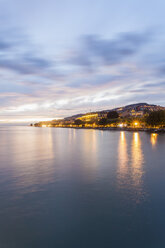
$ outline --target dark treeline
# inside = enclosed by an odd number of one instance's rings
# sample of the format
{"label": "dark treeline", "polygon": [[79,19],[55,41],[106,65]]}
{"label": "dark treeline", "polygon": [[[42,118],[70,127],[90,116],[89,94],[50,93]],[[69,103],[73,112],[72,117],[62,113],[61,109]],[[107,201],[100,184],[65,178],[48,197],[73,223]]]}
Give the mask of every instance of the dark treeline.
{"label": "dark treeline", "polygon": [[[136,118],[134,117],[120,117],[118,113],[115,111],[111,111],[107,114],[107,118],[102,118],[99,120],[92,120],[88,122],[88,124],[92,124],[96,123],[98,125],[104,126],[110,124],[112,124],[117,125],[122,122],[127,124],[127,126],[131,126],[133,121],[138,121],[145,126],[151,127],[155,127],[157,126],[161,127],[165,127],[165,112],[164,110],[161,110],[157,111],[151,112],[143,117]],[[81,125],[86,124],[86,122],[79,119],[76,119],[74,122],[75,125]]]}
{"label": "dark treeline", "polygon": [[155,127],[153,126],[159,126],[164,127],[165,125],[165,111],[163,110],[161,110],[159,111],[152,112],[146,117],[146,121],[147,125]]}

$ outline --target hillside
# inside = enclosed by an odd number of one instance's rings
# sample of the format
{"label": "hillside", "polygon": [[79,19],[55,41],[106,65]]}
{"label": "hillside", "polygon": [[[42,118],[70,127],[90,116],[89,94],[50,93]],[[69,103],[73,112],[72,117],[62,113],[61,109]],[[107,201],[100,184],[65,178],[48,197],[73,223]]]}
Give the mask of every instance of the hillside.
{"label": "hillside", "polygon": [[164,107],[157,105],[145,103],[135,103],[137,104],[132,104],[121,107],[105,110],[93,112],[81,114],[79,114],[64,118],[64,120],[69,121],[69,120],[73,120],[79,118],[80,118],[86,115],[91,115],[96,114],[100,115],[108,113],[110,111],[117,111],[119,114],[124,115],[133,115],[133,113],[138,113],[136,114],[142,115],[147,112],[155,111],[163,109],[165,110],[165,107]]}

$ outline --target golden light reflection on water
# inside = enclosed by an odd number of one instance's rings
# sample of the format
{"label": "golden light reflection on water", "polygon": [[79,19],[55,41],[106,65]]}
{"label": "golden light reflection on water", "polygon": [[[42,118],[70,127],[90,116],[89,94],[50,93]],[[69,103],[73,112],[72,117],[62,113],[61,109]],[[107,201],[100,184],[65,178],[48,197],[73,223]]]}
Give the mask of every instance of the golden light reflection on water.
{"label": "golden light reflection on water", "polygon": [[68,141],[70,146],[74,145],[72,144],[76,142],[76,130],[71,128],[69,128],[68,131]]}
{"label": "golden light reflection on water", "polygon": [[142,183],[142,178],[143,172],[142,168],[143,160],[143,155],[141,147],[141,142],[139,133],[135,133],[133,134],[132,145],[132,176],[135,188],[136,187],[140,187]]}
{"label": "golden light reflection on water", "polygon": [[121,132],[120,135],[118,149],[118,169],[117,173],[118,185],[121,188],[129,190],[134,191],[134,195],[136,202],[140,201],[144,192],[143,191],[143,183],[142,179],[143,173],[143,166],[142,168],[144,157],[143,159],[143,154],[141,146],[141,142],[139,133],[133,133],[132,140],[131,142],[130,139],[126,140],[126,137],[125,132]]}
{"label": "golden light reflection on water", "polygon": [[83,141],[82,146],[83,144],[83,149],[85,149],[86,154],[90,154],[88,155],[94,157],[96,156],[97,144],[96,131],[94,130],[92,130],[92,132],[89,130],[87,130],[87,131],[83,133]]}
{"label": "golden light reflection on water", "polygon": [[127,163],[128,161],[127,146],[125,135],[125,132],[120,132],[120,140],[118,149],[119,163],[119,167],[118,172],[120,176],[121,177],[123,178],[127,173],[128,168]]}
{"label": "golden light reflection on water", "polygon": [[152,146],[153,147],[155,147],[157,142],[158,134],[154,133],[151,134],[151,140],[150,138]]}
{"label": "golden light reflection on water", "polygon": [[83,171],[84,169],[86,179],[90,180],[90,181],[95,179],[96,175],[96,169],[98,166],[99,161],[98,160],[98,135],[97,137],[98,133],[96,130],[86,130],[82,133],[81,154],[81,158],[83,162],[85,165],[85,167],[83,167]]}

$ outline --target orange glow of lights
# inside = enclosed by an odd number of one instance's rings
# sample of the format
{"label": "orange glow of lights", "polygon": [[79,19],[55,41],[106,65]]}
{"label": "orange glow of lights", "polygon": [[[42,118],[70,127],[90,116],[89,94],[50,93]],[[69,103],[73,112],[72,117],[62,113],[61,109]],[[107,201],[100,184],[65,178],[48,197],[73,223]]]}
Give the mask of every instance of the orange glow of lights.
{"label": "orange glow of lights", "polygon": [[120,133],[121,137],[121,141],[124,141],[125,137],[125,136],[124,132],[122,132]]}
{"label": "orange glow of lights", "polygon": [[158,134],[154,133],[152,133],[151,136],[151,142],[152,146],[155,146],[157,141]]}
{"label": "orange glow of lights", "polygon": [[139,139],[139,134],[138,133],[134,133],[134,143],[137,144]]}
{"label": "orange glow of lights", "polygon": [[123,127],[123,123],[121,123],[117,126],[122,127]]}

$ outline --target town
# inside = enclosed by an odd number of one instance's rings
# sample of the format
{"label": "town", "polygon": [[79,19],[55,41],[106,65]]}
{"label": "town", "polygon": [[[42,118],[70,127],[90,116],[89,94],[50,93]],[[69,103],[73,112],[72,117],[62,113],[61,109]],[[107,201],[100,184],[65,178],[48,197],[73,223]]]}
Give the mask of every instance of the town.
{"label": "town", "polygon": [[109,110],[105,110],[97,112],[91,112],[84,114],[80,114],[58,120],[47,121],[36,123],[30,125],[37,127],[57,127],[82,128],[105,129],[113,130],[117,129],[132,130],[138,129],[136,130],[150,130],[154,129],[156,131],[160,131],[165,132],[165,108],[157,105],[152,105],[145,103],[136,103],[138,104],[133,104],[122,107]]}

